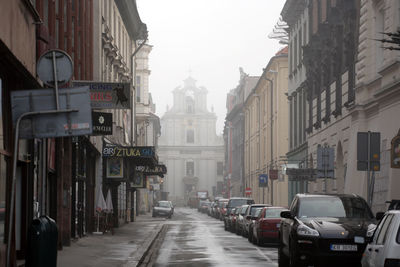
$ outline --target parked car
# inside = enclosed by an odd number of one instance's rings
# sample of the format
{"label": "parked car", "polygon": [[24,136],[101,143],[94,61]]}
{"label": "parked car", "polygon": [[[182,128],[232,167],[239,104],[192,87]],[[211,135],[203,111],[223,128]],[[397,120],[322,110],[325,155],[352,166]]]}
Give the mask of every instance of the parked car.
{"label": "parked car", "polygon": [[[257,209],[261,209],[267,206],[272,206],[268,204],[252,204],[254,205],[250,205],[248,209],[246,211],[244,223],[244,227],[243,229],[242,236],[245,237],[249,238],[249,228],[251,228],[250,230],[252,231],[252,223],[254,222]],[[251,241],[252,237],[248,240]]]}
{"label": "parked car", "polygon": [[239,210],[236,221],[236,225],[235,229],[236,234],[241,235],[243,231],[244,226],[245,216],[247,209],[250,206],[248,205],[242,205],[239,209]]}
{"label": "parked car", "polygon": [[232,208],[234,209],[231,209],[229,213],[226,217],[226,223],[224,223],[224,229],[227,231],[233,231],[231,230],[232,228],[232,224],[236,215],[235,216],[236,210],[236,208]]}
{"label": "parked car", "polygon": [[170,201],[158,201],[153,207],[152,213],[152,217],[160,216],[164,216],[170,218],[172,217],[173,211],[173,207]]}
{"label": "parked car", "polygon": [[[254,204],[254,200],[250,198],[238,197],[233,197],[231,198],[230,198],[226,207],[227,209],[227,213],[225,214],[230,214],[230,210],[237,207],[244,205],[249,205]],[[225,216],[224,219],[224,224],[228,223],[227,222],[228,216]]]}
{"label": "parked car", "polygon": [[333,195],[311,194],[299,194],[294,197],[289,210],[280,212],[282,219],[279,232],[279,241],[278,256],[279,266],[297,266],[318,265],[325,266],[333,263],[335,267],[344,264],[350,264],[350,266],[359,266],[361,263],[361,258],[367,244],[366,240],[368,228],[377,223],[367,203],[362,197],[355,195]]}
{"label": "parked car", "polygon": [[254,217],[252,214],[251,216],[248,229],[248,241],[255,244],[255,241],[253,229],[255,222],[258,218],[261,212],[262,208],[256,208],[254,212]]}
{"label": "parked car", "polygon": [[393,267],[400,266],[400,210],[390,210],[386,212],[383,218],[380,222],[376,229],[373,237],[369,244],[368,244],[362,257],[362,267],[377,267],[384,266],[386,267],[395,266]]}
{"label": "parked car", "polygon": [[227,199],[222,199],[224,200],[219,200],[218,203],[218,208],[219,218],[222,222],[223,221],[226,215],[227,210],[226,209],[227,204],[229,200]]}
{"label": "parked car", "polygon": [[281,207],[270,207],[266,207],[262,208],[260,214],[254,223],[253,229],[253,233],[254,241],[257,245],[261,245],[265,243],[279,243],[279,229],[281,221],[280,213],[284,210],[287,210],[287,208]]}

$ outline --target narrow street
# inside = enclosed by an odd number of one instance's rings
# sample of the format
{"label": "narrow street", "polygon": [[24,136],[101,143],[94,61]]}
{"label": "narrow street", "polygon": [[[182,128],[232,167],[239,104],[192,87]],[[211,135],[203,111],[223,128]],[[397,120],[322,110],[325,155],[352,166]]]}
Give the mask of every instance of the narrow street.
{"label": "narrow street", "polygon": [[165,221],[168,227],[163,241],[155,257],[153,266],[258,266],[278,266],[277,261],[277,248],[268,246],[260,247],[249,243],[247,239],[230,232],[224,231],[224,227],[223,222],[199,212],[195,209],[183,208],[176,208],[172,219]]}

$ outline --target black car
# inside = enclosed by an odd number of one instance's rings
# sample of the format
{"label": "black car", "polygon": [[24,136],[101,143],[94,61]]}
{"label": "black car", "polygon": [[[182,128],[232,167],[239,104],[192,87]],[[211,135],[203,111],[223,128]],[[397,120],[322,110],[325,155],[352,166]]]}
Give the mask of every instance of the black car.
{"label": "black car", "polygon": [[233,197],[231,198],[230,198],[226,207],[227,212],[226,212],[224,220],[225,228],[226,229],[227,229],[228,217],[232,209],[243,205],[250,205],[255,203],[253,199],[251,198],[237,197]]}
{"label": "black car", "polygon": [[348,264],[351,266],[359,266],[363,252],[367,244],[367,231],[377,223],[368,205],[364,199],[356,195],[339,195],[299,194],[294,197],[289,210],[280,212],[282,219],[279,232],[279,247],[278,252],[279,266],[306,266],[310,265],[319,266],[326,266],[330,264],[334,266],[340,266]]}

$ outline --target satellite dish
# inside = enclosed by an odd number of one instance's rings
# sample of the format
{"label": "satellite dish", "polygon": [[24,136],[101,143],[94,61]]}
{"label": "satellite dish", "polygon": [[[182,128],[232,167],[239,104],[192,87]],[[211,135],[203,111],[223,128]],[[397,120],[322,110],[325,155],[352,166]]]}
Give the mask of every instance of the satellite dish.
{"label": "satellite dish", "polygon": [[[73,63],[71,57],[65,52],[61,50],[57,49],[53,49],[46,52],[39,58],[37,65],[37,74],[40,79],[47,85],[51,87],[55,87],[55,82],[54,75],[57,79],[58,86],[62,86],[68,83],[72,76],[73,72]],[[52,67],[55,66],[55,69]],[[56,72],[56,75],[53,74]]]}

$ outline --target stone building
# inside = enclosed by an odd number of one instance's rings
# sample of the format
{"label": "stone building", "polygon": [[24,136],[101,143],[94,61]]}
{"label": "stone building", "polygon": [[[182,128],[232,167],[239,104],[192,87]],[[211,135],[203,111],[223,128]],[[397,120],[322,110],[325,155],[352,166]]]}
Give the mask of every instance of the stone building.
{"label": "stone building", "polygon": [[231,197],[244,196],[246,187],[244,165],[244,146],[245,116],[243,109],[244,101],[248,95],[255,86],[260,76],[250,76],[244,72],[242,68],[240,68],[240,78],[237,87],[228,93],[226,102],[227,112],[224,131],[225,153],[225,180],[223,192],[225,192],[225,197]]}
{"label": "stone building", "polygon": [[186,204],[189,193],[201,190],[207,190],[210,197],[216,194],[217,182],[223,182],[223,176],[224,148],[222,137],[216,135],[216,123],[217,117],[213,111],[209,111],[207,105],[207,89],[203,87],[197,87],[196,82],[193,78],[189,77],[184,82],[183,87],[177,87],[173,92],[173,106],[161,117],[161,135],[159,141],[159,159],[167,166],[168,172],[164,180],[163,187],[163,191],[168,193],[168,198],[177,204]]}
{"label": "stone building", "polygon": [[[247,97],[244,103],[245,125],[245,137],[244,162],[246,187],[251,188],[251,194],[247,194],[259,203],[266,203],[274,205],[287,206],[288,202],[287,198],[288,186],[287,179],[282,179],[282,175],[279,175],[282,170],[282,159],[286,154],[288,150],[288,109],[287,98],[285,94],[287,91],[288,63],[287,48],[283,48],[272,57],[263,71],[256,84]],[[259,182],[260,175],[268,175],[267,184]]]}
{"label": "stone building", "polygon": [[[386,210],[386,201],[394,199],[400,199],[400,179],[400,164],[395,165],[395,159],[400,157],[399,150],[394,150],[399,148],[398,142],[396,147],[392,141],[395,137],[400,135],[400,121],[398,117],[400,113],[400,75],[399,50],[386,49],[383,47],[399,49],[399,44],[383,43],[372,39],[391,39],[381,33],[398,33],[400,25],[400,2],[394,0],[382,1],[372,1],[360,0],[360,20],[355,72],[355,81],[354,104],[349,106],[350,134],[347,151],[347,159],[357,159],[357,132],[380,132],[380,170],[375,172],[370,178],[374,177],[372,200],[371,205],[374,212]],[[344,182],[345,192],[357,193],[367,198],[367,173],[363,171],[357,171],[357,160],[347,160],[347,174]]]}

